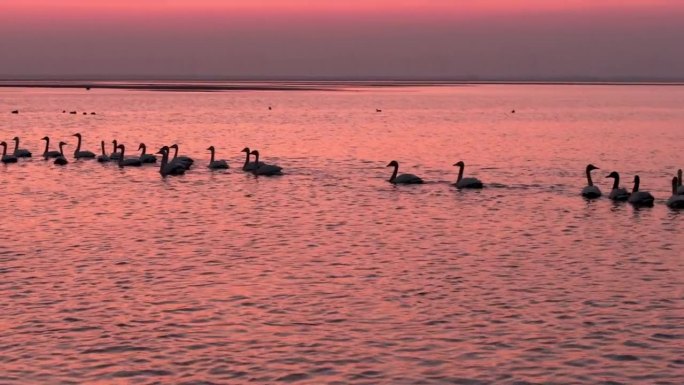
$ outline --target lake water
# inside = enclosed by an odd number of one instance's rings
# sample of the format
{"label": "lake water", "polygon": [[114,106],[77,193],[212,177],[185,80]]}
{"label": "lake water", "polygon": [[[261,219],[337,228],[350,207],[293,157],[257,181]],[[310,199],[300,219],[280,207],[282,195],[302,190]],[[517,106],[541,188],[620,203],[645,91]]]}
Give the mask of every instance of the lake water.
{"label": "lake water", "polygon": [[[682,384],[684,370],[684,214],[665,207],[673,174],[684,165],[684,87],[666,86],[491,86],[357,87],[312,91],[169,92],[86,89],[0,89],[0,138],[9,142],[17,134],[35,158],[0,167],[2,181],[0,263],[0,384],[137,383],[237,384],[242,383],[360,384]],[[162,178],[154,165],[131,170],[81,159],[61,168],[41,159],[43,135],[69,142],[68,154],[75,148],[74,132],[83,133],[84,148],[99,153],[99,141],[117,139],[132,153],[144,141],[151,150],[178,142],[182,153],[196,158],[195,167],[184,176]],[[600,167],[593,177],[606,195],[612,183],[603,176],[616,169],[629,189],[635,173],[641,176],[641,188],[656,195],[655,208],[638,209],[603,198],[588,202],[579,196],[588,162]],[[261,150],[262,160],[279,164],[287,174],[278,178],[255,177],[240,170],[245,145]],[[459,159],[466,163],[465,176],[477,176],[487,185],[482,191],[458,191],[453,187]],[[425,185],[392,186],[387,162],[395,159],[401,170],[424,177]],[[227,172],[207,170],[209,144],[232,165]]]}

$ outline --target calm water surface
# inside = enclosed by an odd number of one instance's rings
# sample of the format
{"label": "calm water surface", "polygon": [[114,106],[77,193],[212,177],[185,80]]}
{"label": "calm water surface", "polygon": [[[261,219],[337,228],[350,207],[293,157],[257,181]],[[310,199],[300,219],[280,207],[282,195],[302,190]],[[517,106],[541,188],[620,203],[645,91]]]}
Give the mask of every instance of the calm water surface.
{"label": "calm water surface", "polygon": [[[241,383],[360,384],[682,384],[684,376],[684,214],[665,207],[671,176],[684,165],[684,87],[638,86],[465,86],[364,88],[331,91],[194,93],[110,90],[0,89],[0,138],[9,142],[16,134],[36,156],[42,152],[41,136],[68,141],[73,153],[75,132],[83,133],[85,150],[99,151],[99,140],[119,139],[133,151],[141,141],[154,148],[179,142],[182,153],[195,157],[197,166],[185,176],[162,179],[154,166],[123,170],[91,161],[74,161],[62,168],[36,157],[0,167],[2,177],[0,264],[0,384],[136,383],[236,384]],[[626,188],[636,172],[657,199],[655,207],[640,210],[604,199],[588,202],[579,196],[588,162],[600,167],[594,178],[606,194],[611,184],[603,177],[613,170],[621,171]],[[265,161],[281,164],[288,175],[271,179],[241,173],[242,147],[259,148]],[[386,163],[398,159],[402,171],[418,174],[429,182],[420,186],[391,186]],[[466,176],[477,176],[488,185],[483,191],[458,191],[452,188],[458,159],[466,162]],[[233,165],[227,172],[211,172],[204,168],[210,144]]]}

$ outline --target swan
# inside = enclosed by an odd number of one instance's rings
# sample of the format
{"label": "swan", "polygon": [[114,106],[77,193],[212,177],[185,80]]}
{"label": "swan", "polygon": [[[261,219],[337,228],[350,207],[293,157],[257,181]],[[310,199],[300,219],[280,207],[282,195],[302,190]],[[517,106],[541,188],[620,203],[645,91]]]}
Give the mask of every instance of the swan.
{"label": "swan", "polygon": [[118,151],[118,142],[115,138],[112,142],[113,147],[112,152],[110,155],[110,159],[113,160],[117,160],[121,157],[121,153],[119,152]]}
{"label": "swan", "polygon": [[222,169],[228,169],[229,167],[228,163],[224,160],[215,160],[215,149],[213,145],[206,149],[211,152],[211,157],[209,165],[208,163],[208,168],[213,169],[211,170]]}
{"label": "swan", "polygon": [[136,157],[129,158],[125,158],[125,147],[123,144],[119,144],[118,147],[120,150],[120,156],[118,160],[118,166],[121,168],[125,167],[130,166],[138,167],[142,165],[142,163],[140,159]]}
{"label": "swan", "polygon": [[187,169],[179,164],[168,163],[168,159],[169,153],[169,147],[164,145],[157,153],[162,155],[160,166],[160,173],[164,178],[168,175],[183,175]]}
{"label": "swan", "polygon": [[638,175],[635,175],[634,180],[634,186],[632,192],[629,197],[628,202],[636,206],[642,206],[649,207],[653,206],[654,198],[649,192],[643,191],[639,191],[640,179]]}
{"label": "swan", "polygon": [[170,163],[174,163],[183,165],[186,169],[190,168],[194,162],[195,161],[191,158],[186,156],[178,156],[178,153],[179,149],[177,144],[174,144],[168,148],[173,148],[175,149],[174,156],[171,160]]}
{"label": "swan", "polygon": [[261,166],[265,164],[262,162],[257,163],[255,162],[249,162],[251,153],[249,148],[245,147],[241,152],[245,152],[246,153],[246,157],[245,162],[242,168],[243,171],[253,171],[257,166]]}
{"label": "swan", "polygon": [[395,184],[420,184],[424,183],[422,179],[412,174],[402,174],[397,176],[399,165],[397,161],[393,160],[385,167],[393,166],[394,170],[389,180],[390,183]]}
{"label": "swan", "polygon": [[679,177],[673,177],[672,182],[672,196],[668,199],[666,203],[668,207],[675,209],[680,209],[684,208],[684,195],[678,194],[678,189]]}
{"label": "swan", "polygon": [[142,150],[140,157],[141,162],[144,163],[156,163],[157,159],[156,155],[146,153],[146,146],[144,143],[140,143],[139,148],[138,150]]}
{"label": "swan", "polygon": [[259,162],[259,152],[256,150],[252,150],[251,154],[255,155],[255,162],[258,166],[253,169],[252,172],[254,175],[271,176],[278,175],[282,175],[282,167],[276,165],[272,165]]}
{"label": "swan", "polygon": [[13,155],[7,155],[7,143],[3,140],[0,144],[3,148],[1,160],[4,163],[16,163],[17,161],[17,157]]}
{"label": "swan", "polygon": [[14,155],[17,157],[32,157],[32,153],[28,150],[19,148],[19,139],[16,135],[13,139],[15,142]]}
{"label": "swan", "polygon": [[76,136],[78,140],[76,149],[74,152],[74,156],[76,159],[83,158],[95,158],[95,154],[89,151],[81,151],[82,137],[80,133],[77,133],[72,136]]}
{"label": "swan", "polygon": [[611,191],[609,195],[609,199],[616,201],[627,201],[630,195],[628,191],[624,188],[619,188],[620,177],[617,172],[613,171],[605,178],[614,178],[614,182]]}
{"label": "swan", "polygon": [[98,155],[97,157],[97,161],[102,163],[107,162],[108,162],[112,159],[106,154],[105,149],[105,143],[103,139],[101,142],[101,155]]}
{"label": "swan", "polygon": [[63,153],[63,146],[67,144],[68,143],[63,142],[59,142],[60,156],[55,158],[54,162],[52,162],[56,165],[64,165],[68,164],[68,160],[65,157]]}
{"label": "swan", "polygon": [[677,179],[678,177],[677,186],[677,195],[684,195],[684,187],[682,183],[682,169],[679,169],[677,172]]}
{"label": "swan", "polygon": [[479,179],[470,177],[471,178],[463,178],[464,168],[465,166],[463,161],[459,161],[452,166],[459,166],[459,172],[457,180],[454,184],[458,189],[464,188],[475,189],[479,189],[483,188],[483,184]]}
{"label": "swan", "polygon": [[598,187],[594,185],[590,174],[592,170],[598,170],[599,168],[591,164],[586,166],[586,174],[588,185],[582,189],[581,195],[586,198],[591,199],[601,197],[602,193]]}
{"label": "swan", "polygon": [[43,155],[45,159],[52,158],[56,158],[60,156],[61,156],[60,152],[56,150],[49,151],[49,144],[50,140],[48,136],[44,137],[40,139],[46,141],[45,149]]}

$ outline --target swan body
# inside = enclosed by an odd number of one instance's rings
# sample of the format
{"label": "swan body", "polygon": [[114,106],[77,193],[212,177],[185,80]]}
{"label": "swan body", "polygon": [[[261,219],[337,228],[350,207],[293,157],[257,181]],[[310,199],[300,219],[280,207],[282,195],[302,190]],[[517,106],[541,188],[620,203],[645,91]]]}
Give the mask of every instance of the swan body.
{"label": "swan body", "polygon": [[676,191],[677,195],[684,195],[684,187],[682,183],[682,169],[679,169],[677,172],[677,189]]}
{"label": "swan body", "polygon": [[169,151],[169,146],[164,146],[159,150],[158,154],[162,155],[160,166],[160,174],[164,177],[171,175],[183,175],[187,169],[179,164],[168,163]]}
{"label": "swan body", "polygon": [[80,133],[77,133],[72,136],[76,136],[78,140],[76,148],[74,152],[74,156],[77,160],[78,159],[82,158],[89,159],[95,158],[95,154],[89,151],[81,151],[82,137]]}
{"label": "swan body", "polygon": [[116,139],[112,141],[113,148],[111,153],[109,157],[110,157],[111,160],[118,161],[118,160],[121,156],[121,153],[117,150],[119,149],[118,145],[118,141]]}
{"label": "swan body", "polygon": [[224,160],[215,160],[215,150],[214,146],[210,146],[207,150],[211,152],[211,158],[209,164],[208,163],[208,168],[213,170],[222,169],[228,169],[229,167],[228,163]]}
{"label": "swan body", "polygon": [[599,168],[591,164],[586,166],[586,174],[588,185],[582,189],[581,195],[586,198],[591,199],[601,197],[602,193],[598,187],[594,185],[591,176],[591,171],[599,169]]}
{"label": "swan body", "polygon": [[246,154],[246,159],[244,164],[243,165],[242,170],[245,171],[253,171],[257,168],[266,164],[262,162],[250,162],[250,157],[251,153],[250,148],[246,147],[240,152],[245,152]]}
{"label": "swan body", "polygon": [[464,170],[465,165],[463,161],[459,161],[452,166],[459,166],[459,172],[457,180],[454,184],[457,188],[462,189],[479,189],[483,188],[483,183],[479,179],[470,177],[468,178],[463,178]]}
{"label": "swan body", "polygon": [[125,147],[123,144],[119,144],[118,147],[120,150],[120,154],[121,154],[118,160],[118,165],[120,168],[133,166],[134,167],[138,167],[142,165],[142,163],[139,158],[135,157],[127,158],[125,158]]}
{"label": "swan body", "polygon": [[15,136],[13,139],[15,141],[14,156],[19,157],[32,157],[32,153],[28,150],[19,148],[19,138]]}
{"label": "swan body", "polygon": [[642,207],[649,207],[653,206],[654,201],[654,197],[648,192],[644,191],[639,191],[640,179],[638,175],[635,175],[634,180],[634,186],[632,192],[629,197],[628,202],[635,206]]}
{"label": "swan body", "polygon": [[63,153],[63,146],[67,144],[64,142],[59,142],[60,156],[55,158],[54,162],[52,162],[56,165],[64,165],[68,164],[68,160],[65,157]]}
{"label": "swan body", "polygon": [[7,143],[3,141],[0,144],[3,148],[1,160],[4,163],[16,163],[17,161],[17,157],[13,155],[8,155],[7,152]]}
{"label": "swan body", "polygon": [[46,136],[40,139],[46,141],[45,149],[43,155],[44,159],[52,158],[56,158],[60,156],[62,156],[61,155],[60,151],[54,150],[50,151],[49,149],[49,145],[50,139]]}
{"label": "swan body", "polygon": [[144,143],[140,143],[139,148],[138,150],[142,150],[140,157],[140,159],[142,163],[155,163],[157,162],[157,158],[155,155],[146,153],[146,146]]}
{"label": "swan body", "polygon": [[672,195],[666,202],[667,206],[673,209],[684,209],[684,195],[678,194],[678,187],[679,180],[677,176],[672,179]]}
{"label": "swan body", "polygon": [[255,155],[255,162],[257,165],[252,171],[253,174],[259,176],[271,176],[282,175],[282,167],[276,165],[266,164],[260,164],[259,159],[259,152],[256,150],[252,150],[251,154]]}
{"label": "swan body", "polygon": [[101,163],[110,162],[111,160],[111,158],[106,154],[105,149],[105,144],[104,140],[102,141],[101,142],[101,155],[98,155],[97,157],[97,161]]}
{"label": "swan body", "polygon": [[177,144],[173,144],[173,145],[169,147],[169,149],[171,148],[175,149],[174,156],[169,162],[169,163],[174,164],[178,164],[182,165],[185,169],[190,169],[194,162],[195,161],[191,158],[186,156],[178,156],[179,149]]}
{"label": "swan body", "polygon": [[619,188],[620,177],[618,173],[614,171],[609,174],[606,178],[614,178],[614,182],[611,191],[609,195],[609,199],[616,201],[626,201],[630,198],[630,193],[624,188]]}
{"label": "swan body", "polygon": [[398,161],[392,160],[386,167],[394,166],[394,169],[392,175],[388,181],[393,184],[421,184],[425,182],[419,177],[415,175],[411,174],[403,174],[397,175],[399,166]]}

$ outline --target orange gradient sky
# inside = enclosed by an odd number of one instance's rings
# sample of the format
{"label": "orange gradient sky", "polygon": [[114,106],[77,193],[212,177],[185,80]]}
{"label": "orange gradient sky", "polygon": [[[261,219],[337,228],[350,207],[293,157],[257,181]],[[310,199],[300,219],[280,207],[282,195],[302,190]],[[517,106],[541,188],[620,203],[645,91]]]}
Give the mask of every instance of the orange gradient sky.
{"label": "orange gradient sky", "polygon": [[335,1],[291,0],[122,0],[118,1],[52,0],[0,0],[0,50],[6,53],[0,63],[0,77],[35,76],[124,76],[321,77],[477,78],[515,78],[618,77],[683,78],[684,56],[679,47],[684,39],[684,0],[517,0],[357,0]]}

